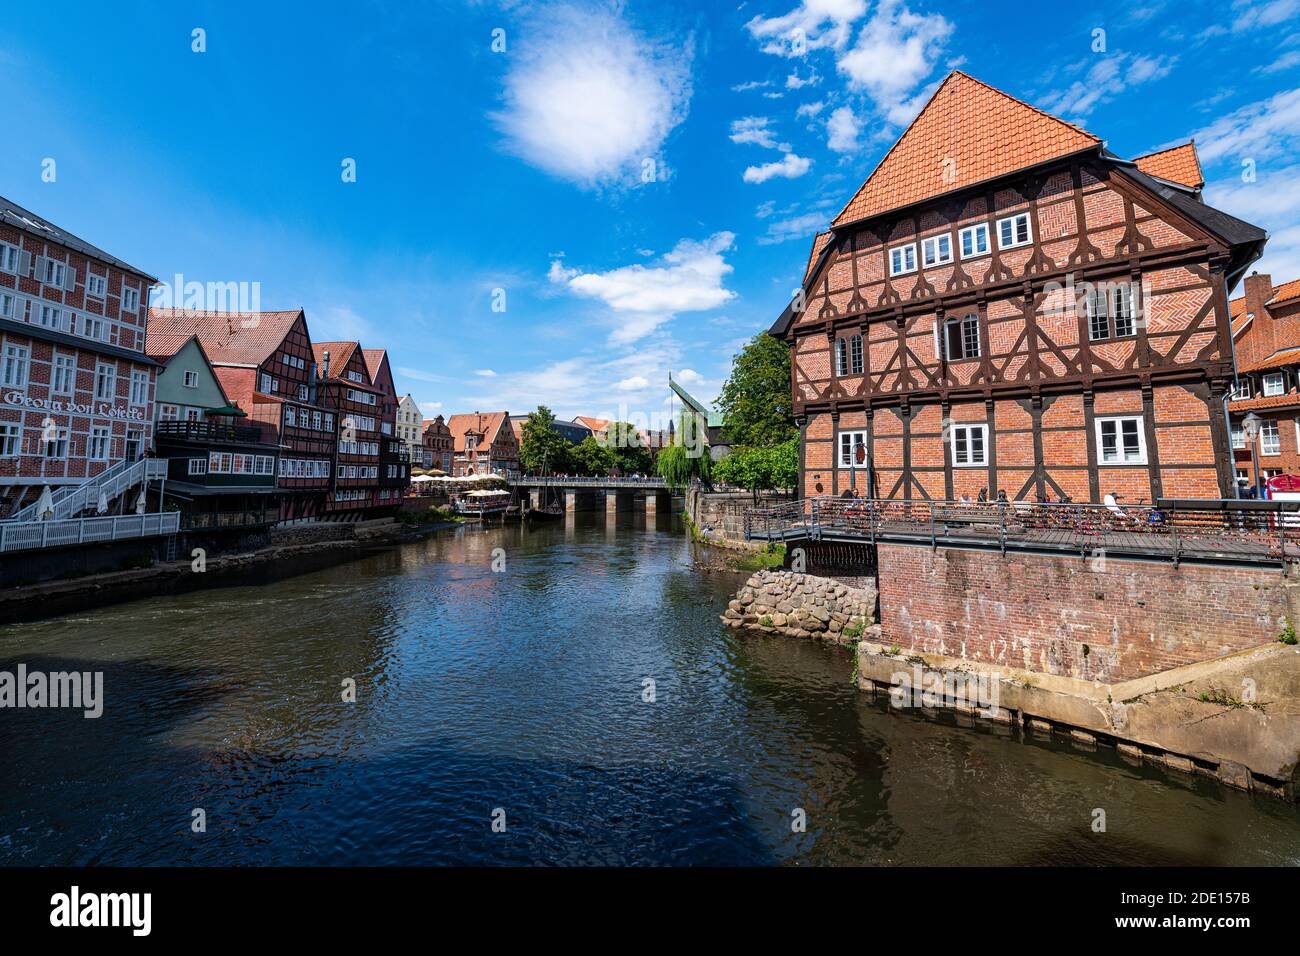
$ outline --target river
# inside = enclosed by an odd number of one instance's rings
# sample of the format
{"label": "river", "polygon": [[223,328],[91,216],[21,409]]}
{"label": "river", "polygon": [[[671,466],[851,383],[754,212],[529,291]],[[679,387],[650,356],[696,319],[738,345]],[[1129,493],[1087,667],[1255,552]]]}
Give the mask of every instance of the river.
{"label": "river", "polygon": [[[1300,811],[1282,802],[1229,791],[1209,781],[1130,766],[1108,749],[1087,753],[933,715],[892,712],[851,688],[852,657],[845,648],[725,630],[716,619],[744,575],[696,570],[691,545],[674,519],[620,516],[616,527],[596,513],[533,529],[464,527],[312,574],[152,598],[0,630],[0,669],[103,671],[105,710],[98,720],[67,710],[0,710],[0,863],[11,864],[1295,864],[1300,862]],[[1106,832],[1092,831],[1096,808],[1106,811]],[[348,677],[356,682],[356,703],[341,700]],[[194,810],[203,810],[207,831],[193,833]]]}

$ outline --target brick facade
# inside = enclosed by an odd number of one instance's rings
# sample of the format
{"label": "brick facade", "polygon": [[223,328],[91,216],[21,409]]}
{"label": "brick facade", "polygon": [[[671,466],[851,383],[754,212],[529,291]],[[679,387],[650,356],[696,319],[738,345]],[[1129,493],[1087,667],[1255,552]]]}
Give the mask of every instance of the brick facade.
{"label": "brick facade", "polygon": [[1274,570],[1075,558],[879,544],[878,559],[882,640],[905,651],[930,653],[1086,679],[1113,682],[1151,674],[1275,641],[1287,615],[1286,581]]}
{"label": "brick facade", "polygon": [[6,217],[0,221],[0,516],[32,502],[43,486],[78,484],[125,459],[139,458],[152,442],[157,364],[144,353],[148,289],[156,280],[1,198]]}

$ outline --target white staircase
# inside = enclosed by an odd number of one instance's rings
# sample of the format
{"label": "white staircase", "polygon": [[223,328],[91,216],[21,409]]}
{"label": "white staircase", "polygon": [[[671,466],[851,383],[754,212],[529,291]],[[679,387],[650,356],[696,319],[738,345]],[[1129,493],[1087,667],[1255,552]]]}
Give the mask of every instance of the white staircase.
{"label": "white staircase", "polygon": [[[166,478],[168,464],[166,459],[149,458],[132,461],[122,461],[83,483],[75,486],[64,486],[52,492],[54,513],[51,520],[64,520],[79,517],[84,511],[96,511],[101,495],[111,501],[135,487],[148,481]],[[9,517],[11,521],[37,521],[37,502],[33,502]]]}

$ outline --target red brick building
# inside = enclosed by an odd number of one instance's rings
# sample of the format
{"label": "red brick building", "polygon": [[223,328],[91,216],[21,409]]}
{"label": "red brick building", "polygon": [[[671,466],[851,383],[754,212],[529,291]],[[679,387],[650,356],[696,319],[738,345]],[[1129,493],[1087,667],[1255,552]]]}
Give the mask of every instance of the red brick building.
{"label": "red brick building", "polygon": [[[1229,403],[1235,472],[1239,482],[1252,487],[1256,482],[1254,449],[1259,448],[1258,477],[1261,482],[1281,474],[1300,475],[1300,279],[1274,286],[1269,275],[1252,274],[1243,281],[1243,295],[1229,302],[1238,374]],[[1242,421],[1252,412],[1262,419],[1255,441],[1249,441]]]}
{"label": "red brick building", "polygon": [[336,413],[338,424],[338,439],[333,491],[327,503],[327,511],[332,513],[362,511],[379,506],[382,431],[381,426],[382,394],[372,383],[362,349],[358,342],[326,342],[313,345],[318,371],[318,396],[321,404]]}
{"label": "red brick building", "polygon": [[425,468],[441,470],[450,476],[453,472],[454,442],[449,428],[442,415],[438,415],[424,426],[422,440],[423,450],[423,464]]}
{"label": "red brick building", "polygon": [[1113,492],[1134,503],[1161,497],[1220,497],[1234,494],[1225,399],[1234,377],[1227,294],[1263,248],[1265,232],[1202,203],[1200,168],[1192,145],[1127,162],[1108,152],[1102,139],[956,71],[948,77],[825,233],[815,239],[801,292],[770,331],[791,344],[793,405],[802,436],[801,483],[806,496],[837,494],[851,487],[880,497],[942,499],[1004,494],[1011,499],[1096,501]]}
{"label": "red brick building", "polygon": [[120,463],[138,459],[151,444],[156,363],[144,353],[148,293],[156,279],[6,199],[0,198],[0,516],[10,515],[34,501],[44,486],[78,485]]}
{"label": "red brick building", "polygon": [[177,309],[149,309],[150,322],[166,335],[197,335],[229,400],[255,421],[272,426],[279,434],[278,486],[282,521],[322,516],[330,512],[338,424],[336,411],[320,401],[313,348],[303,310],[252,313],[206,312]]}
{"label": "red brick building", "polygon": [[378,506],[396,505],[405,495],[410,486],[411,450],[398,432],[397,419],[400,402],[398,398],[386,349],[361,349],[370,380],[379,395],[380,454]]}
{"label": "red brick building", "polygon": [[511,426],[509,412],[497,412],[454,415],[446,422],[453,441],[453,475],[458,477],[467,475],[496,473],[504,476],[519,469],[519,445]]}

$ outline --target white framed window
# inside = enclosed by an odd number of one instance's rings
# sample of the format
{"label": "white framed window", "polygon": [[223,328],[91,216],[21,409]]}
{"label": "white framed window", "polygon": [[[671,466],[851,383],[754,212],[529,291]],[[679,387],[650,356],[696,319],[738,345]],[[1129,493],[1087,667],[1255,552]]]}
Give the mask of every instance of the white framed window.
{"label": "white framed window", "polygon": [[1088,290],[1085,300],[1085,309],[1088,320],[1089,340],[1094,341],[1135,335],[1135,325],[1132,286],[1126,282],[1111,285],[1105,284],[1093,286]]}
{"label": "white framed window", "polygon": [[284,412],[284,422],[286,427],[297,427],[297,416],[295,407],[286,405]]}
{"label": "white framed window", "polygon": [[[1243,425],[1234,423],[1231,427],[1231,441],[1233,449],[1246,449],[1246,444]],[[1298,434],[1300,432],[1300,419],[1297,423]]]}
{"label": "white framed window", "polygon": [[135,370],[131,372],[130,400],[131,404],[142,405],[147,403],[149,379],[149,374],[143,371]]}
{"label": "white framed window", "polygon": [[14,293],[4,291],[0,291],[0,317],[12,319],[19,319],[19,305],[21,301]]}
{"label": "white framed window", "polygon": [[981,223],[960,229],[959,236],[959,241],[962,259],[975,258],[989,254],[990,250],[989,241],[989,228],[987,223]]}
{"label": "white framed window", "polygon": [[1282,395],[1284,391],[1284,378],[1283,373],[1278,372],[1263,375],[1263,388],[1262,393],[1264,397],[1269,397]]}
{"label": "white framed window", "polygon": [[183,386],[189,388],[198,388],[198,371],[186,369],[183,374]]}
{"label": "white framed window", "polygon": [[91,426],[87,446],[88,457],[95,460],[104,460],[108,458],[110,434],[110,426]]}
{"label": "white framed window", "polygon": [[916,268],[916,248],[915,243],[897,247],[890,250],[890,275],[894,276],[914,272]]}
{"label": "white framed window", "polygon": [[94,395],[97,400],[110,401],[114,399],[116,392],[116,384],[117,370],[115,365],[100,363],[97,364]]}
{"label": "white framed window", "polygon": [[1261,422],[1259,434],[1260,438],[1260,456],[1276,456],[1281,454],[1280,433],[1277,420],[1266,419]]}
{"label": "white framed window", "polygon": [[64,394],[69,394],[73,391],[75,382],[75,360],[73,356],[59,353],[55,353],[52,364],[51,387],[55,393]]}
{"label": "white framed window", "polygon": [[194,476],[199,476],[206,475],[208,471],[209,460],[204,458],[191,458],[188,462],[188,474]]}
{"label": "white framed window", "polygon": [[948,319],[944,325],[944,355],[950,362],[981,357],[980,342],[979,318],[977,313],[971,313],[965,316]]}
{"label": "white framed window", "polygon": [[846,337],[842,337],[837,340],[837,372],[838,376],[858,375],[863,373],[863,361],[862,338],[860,334],[855,334]]}
{"label": "white framed window", "polygon": [[56,331],[64,331],[69,330],[73,327],[74,313],[54,305],[39,303],[35,309],[32,317],[35,324]]}
{"label": "white framed window", "polygon": [[1113,320],[1113,329],[1115,337],[1123,337],[1135,335],[1133,287],[1130,283],[1119,283],[1112,288],[1110,298]]}
{"label": "white framed window", "polygon": [[158,407],[158,416],[160,421],[165,421],[178,420],[180,417],[180,410],[178,405],[167,403],[161,403]]}
{"label": "white framed window", "polygon": [[41,277],[44,284],[63,288],[67,275],[67,267],[65,263],[47,258],[44,262],[43,273]]}
{"label": "white framed window", "polygon": [[17,457],[21,448],[21,425],[14,423],[0,424],[0,457]]}
{"label": "white framed window", "polygon": [[68,427],[45,429],[44,453],[44,457],[48,459],[63,459],[67,457],[68,445]]}
{"label": "white framed window", "polygon": [[866,465],[867,454],[866,450],[867,432],[863,430],[841,431],[839,437],[839,463],[841,467],[847,468],[857,466],[861,467]]}
{"label": "white framed window", "polygon": [[89,296],[102,299],[106,296],[107,288],[107,277],[88,272],[86,276],[86,294]]}
{"label": "white framed window", "polygon": [[81,321],[81,334],[85,337],[99,341],[108,341],[108,328],[102,319],[89,315],[83,315]]}
{"label": "white framed window", "polygon": [[1250,399],[1252,394],[1252,388],[1250,379],[1246,378],[1240,378],[1234,384],[1230,394],[1230,400],[1237,401]]}
{"label": "white framed window", "polygon": [[998,240],[1000,249],[1007,249],[1025,245],[1032,241],[1029,213],[1021,213],[997,220]]}
{"label": "white framed window", "polygon": [[22,259],[20,249],[15,245],[8,243],[0,243],[0,270],[14,274],[19,273]]}
{"label": "white framed window", "polygon": [[140,299],[140,294],[138,289],[123,284],[122,297],[121,296],[122,308],[124,311],[135,312],[138,310]]}
{"label": "white framed window", "polygon": [[923,263],[927,267],[945,264],[951,262],[953,258],[952,242],[950,234],[943,234],[923,240],[922,247]]}
{"label": "white framed window", "polygon": [[190,407],[185,410],[185,420],[188,421],[196,422],[200,420],[200,410],[196,408]]}
{"label": "white framed window", "polygon": [[268,394],[273,394],[276,390],[276,381],[273,377],[266,373],[261,373],[259,377],[259,391]]}
{"label": "white framed window", "polygon": [[308,385],[299,383],[297,390],[298,400],[304,402],[308,400]]}
{"label": "white framed window", "polygon": [[987,424],[976,424],[972,425],[952,425],[950,438],[953,464],[956,467],[970,467],[987,466],[988,428]]}
{"label": "white framed window", "polygon": [[30,360],[30,353],[28,347],[12,344],[6,344],[4,352],[3,379],[2,386],[14,388],[25,388],[27,384]]}
{"label": "white framed window", "polygon": [[1099,463],[1104,464],[1146,464],[1147,458],[1142,416],[1116,416],[1097,419],[1095,424]]}

